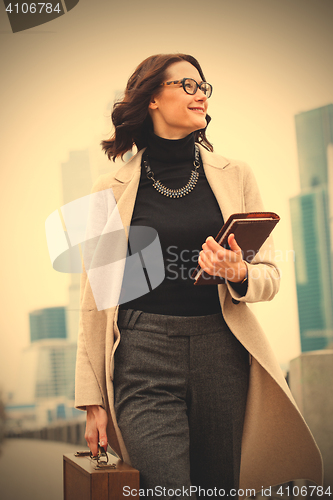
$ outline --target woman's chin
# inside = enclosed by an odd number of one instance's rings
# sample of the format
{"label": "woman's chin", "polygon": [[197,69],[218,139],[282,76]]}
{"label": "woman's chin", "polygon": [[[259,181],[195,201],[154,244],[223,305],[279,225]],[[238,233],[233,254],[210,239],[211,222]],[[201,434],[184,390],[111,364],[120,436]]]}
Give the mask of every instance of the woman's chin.
{"label": "woman's chin", "polygon": [[200,120],[200,123],[197,124],[197,129],[196,127],[195,131],[201,130],[206,128],[207,124],[206,119]]}

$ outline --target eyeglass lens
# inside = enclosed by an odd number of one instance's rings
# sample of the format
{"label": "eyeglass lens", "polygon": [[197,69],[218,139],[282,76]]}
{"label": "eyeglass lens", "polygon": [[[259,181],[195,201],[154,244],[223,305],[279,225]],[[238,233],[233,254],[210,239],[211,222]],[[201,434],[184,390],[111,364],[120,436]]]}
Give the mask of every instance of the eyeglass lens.
{"label": "eyeglass lens", "polygon": [[210,97],[211,93],[211,85],[206,82],[202,82],[199,86],[196,81],[192,79],[185,79],[184,84],[184,88],[186,92],[192,95],[195,94],[198,88],[208,97]]}

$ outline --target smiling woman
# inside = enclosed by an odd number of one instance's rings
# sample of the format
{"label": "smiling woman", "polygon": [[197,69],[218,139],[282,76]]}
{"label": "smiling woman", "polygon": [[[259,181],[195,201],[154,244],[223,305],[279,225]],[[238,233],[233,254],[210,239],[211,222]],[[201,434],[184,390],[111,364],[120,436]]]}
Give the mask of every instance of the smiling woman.
{"label": "smiling woman", "polygon": [[[208,84],[202,85],[201,77],[198,70],[186,60],[172,64],[167,71],[167,78],[172,81],[163,83],[164,90],[153,96],[149,105],[149,110],[153,123],[155,134],[166,139],[182,139],[191,133],[204,128],[207,126],[206,117],[208,105],[207,99],[212,94],[208,92]],[[184,74],[186,78],[181,79]]]}
{"label": "smiling woman", "polygon": [[[163,86],[166,82],[175,78],[169,78],[171,74],[182,75],[181,78],[187,77],[192,78],[198,83],[206,80],[198,61],[190,55],[180,54],[162,54],[149,57],[140,64],[128,81],[123,99],[115,104],[112,114],[112,121],[115,128],[115,132],[111,139],[102,141],[102,146],[109,159],[113,159],[126,153],[135,144],[139,150],[147,146],[149,131],[153,129],[150,114],[151,102],[154,98],[158,99],[170,91],[170,96],[182,95],[192,101],[196,108],[200,108],[205,115],[205,121],[201,121],[201,127],[194,130],[195,141],[201,144],[209,150],[213,150],[212,146],[206,137],[205,130],[211,119],[207,113],[207,104],[198,103],[194,100],[194,96],[187,95],[182,89],[182,85]],[[199,94],[203,95],[202,89]],[[181,68],[183,64],[187,66]]]}
{"label": "smiling woman", "polygon": [[[118,263],[113,269],[114,282],[120,276],[131,298],[105,310],[98,310],[87,275],[83,272],[76,380],[76,407],[87,411],[86,439],[93,454],[97,454],[98,441],[104,447],[109,443],[119,456],[139,470],[141,490],[151,497],[159,497],[159,487],[168,492],[181,491],[181,496],[195,499],[200,487],[207,490],[209,496],[238,496],[249,496],[266,487],[300,478],[307,478],[320,484],[322,480],[321,456],[314,440],[295,404],[276,359],[258,322],[246,303],[272,300],[279,288],[279,272],[274,261],[274,251],[271,236],[265,243],[250,264],[243,261],[242,252],[233,235],[228,238],[229,249],[221,248],[211,236],[217,234],[224,221],[233,213],[264,211],[253,172],[245,163],[216,155],[205,134],[210,120],[207,110],[212,87],[206,80],[197,59],[185,54],[162,54],[149,57],[140,64],[128,81],[123,99],[115,104],[112,114],[114,133],[110,140],[101,143],[110,160],[122,156],[135,145],[139,151],[126,164],[99,178],[93,188],[93,192],[112,189],[123,226],[129,229],[129,246],[133,246],[131,235],[142,226],[153,228],[158,234],[163,257],[165,279],[157,286],[153,286],[155,258],[141,255],[140,270],[147,280],[145,292],[138,292],[138,284],[127,259],[124,271]],[[208,274],[225,278],[220,285],[194,286],[191,272],[196,266],[192,255],[199,255],[199,264]],[[101,205],[91,220],[108,224],[107,206]],[[101,281],[99,293],[109,289],[109,284]],[[129,284],[124,277],[132,276]]]}

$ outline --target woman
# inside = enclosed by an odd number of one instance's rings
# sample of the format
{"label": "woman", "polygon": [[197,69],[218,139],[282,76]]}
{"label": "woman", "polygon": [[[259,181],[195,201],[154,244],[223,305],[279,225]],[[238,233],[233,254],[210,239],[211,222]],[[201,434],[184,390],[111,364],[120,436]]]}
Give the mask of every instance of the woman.
{"label": "woman", "polygon": [[[106,447],[107,441],[121,457],[139,470],[142,489],[151,489],[158,497],[157,486],[176,496],[199,495],[199,488],[213,491],[214,496],[231,495],[240,488],[255,489],[300,478],[308,478],[320,483],[322,474],[320,454],[310,432],[298,411],[265,336],[246,303],[273,299],[279,288],[279,274],[274,262],[272,242],[270,237],[250,265],[243,261],[241,251],[232,235],[228,239],[230,250],[222,249],[213,239],[226,219],[234,212],[262,211],[262,203],[252,172],[246,164],[216,156],[206,136],[208,99],[213,91],[195,58],[183,54],[152,56],[141,63],[129,79],[123,100],[115,105],[112,115],[115,132],[111,139],[101,144],[110,159],[125,154],[135,144],[139,151],[126,165],[98,179],[92,191],[99,192],[111,188],[124,227],[147,226],[157,230],[163,254],[166,277],[160,285],[108,309],[98,310],[87,276],[82,279],[80,336],[78,348],[76,387],[76,407],[87,410],[86,439],[93,454],[97,454],[97,442]],[[200,266],[209,274],[225,278],[225,284],[195,287],[190,275],[198,257]]]}

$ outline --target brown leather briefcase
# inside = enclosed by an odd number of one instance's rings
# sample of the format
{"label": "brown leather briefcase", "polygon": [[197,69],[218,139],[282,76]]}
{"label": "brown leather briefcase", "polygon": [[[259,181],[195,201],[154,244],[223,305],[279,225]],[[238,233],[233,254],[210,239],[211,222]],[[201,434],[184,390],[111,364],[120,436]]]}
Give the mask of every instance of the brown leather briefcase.
{"label": "brown leather briefcase", "polygon": [[139,499],[139,471],[133,468],[114,456],[108,453],[104,453],[102,458],[90,458],[90,451],[86,451],[63,455],[64,500],[116,500],[132,498]]}

